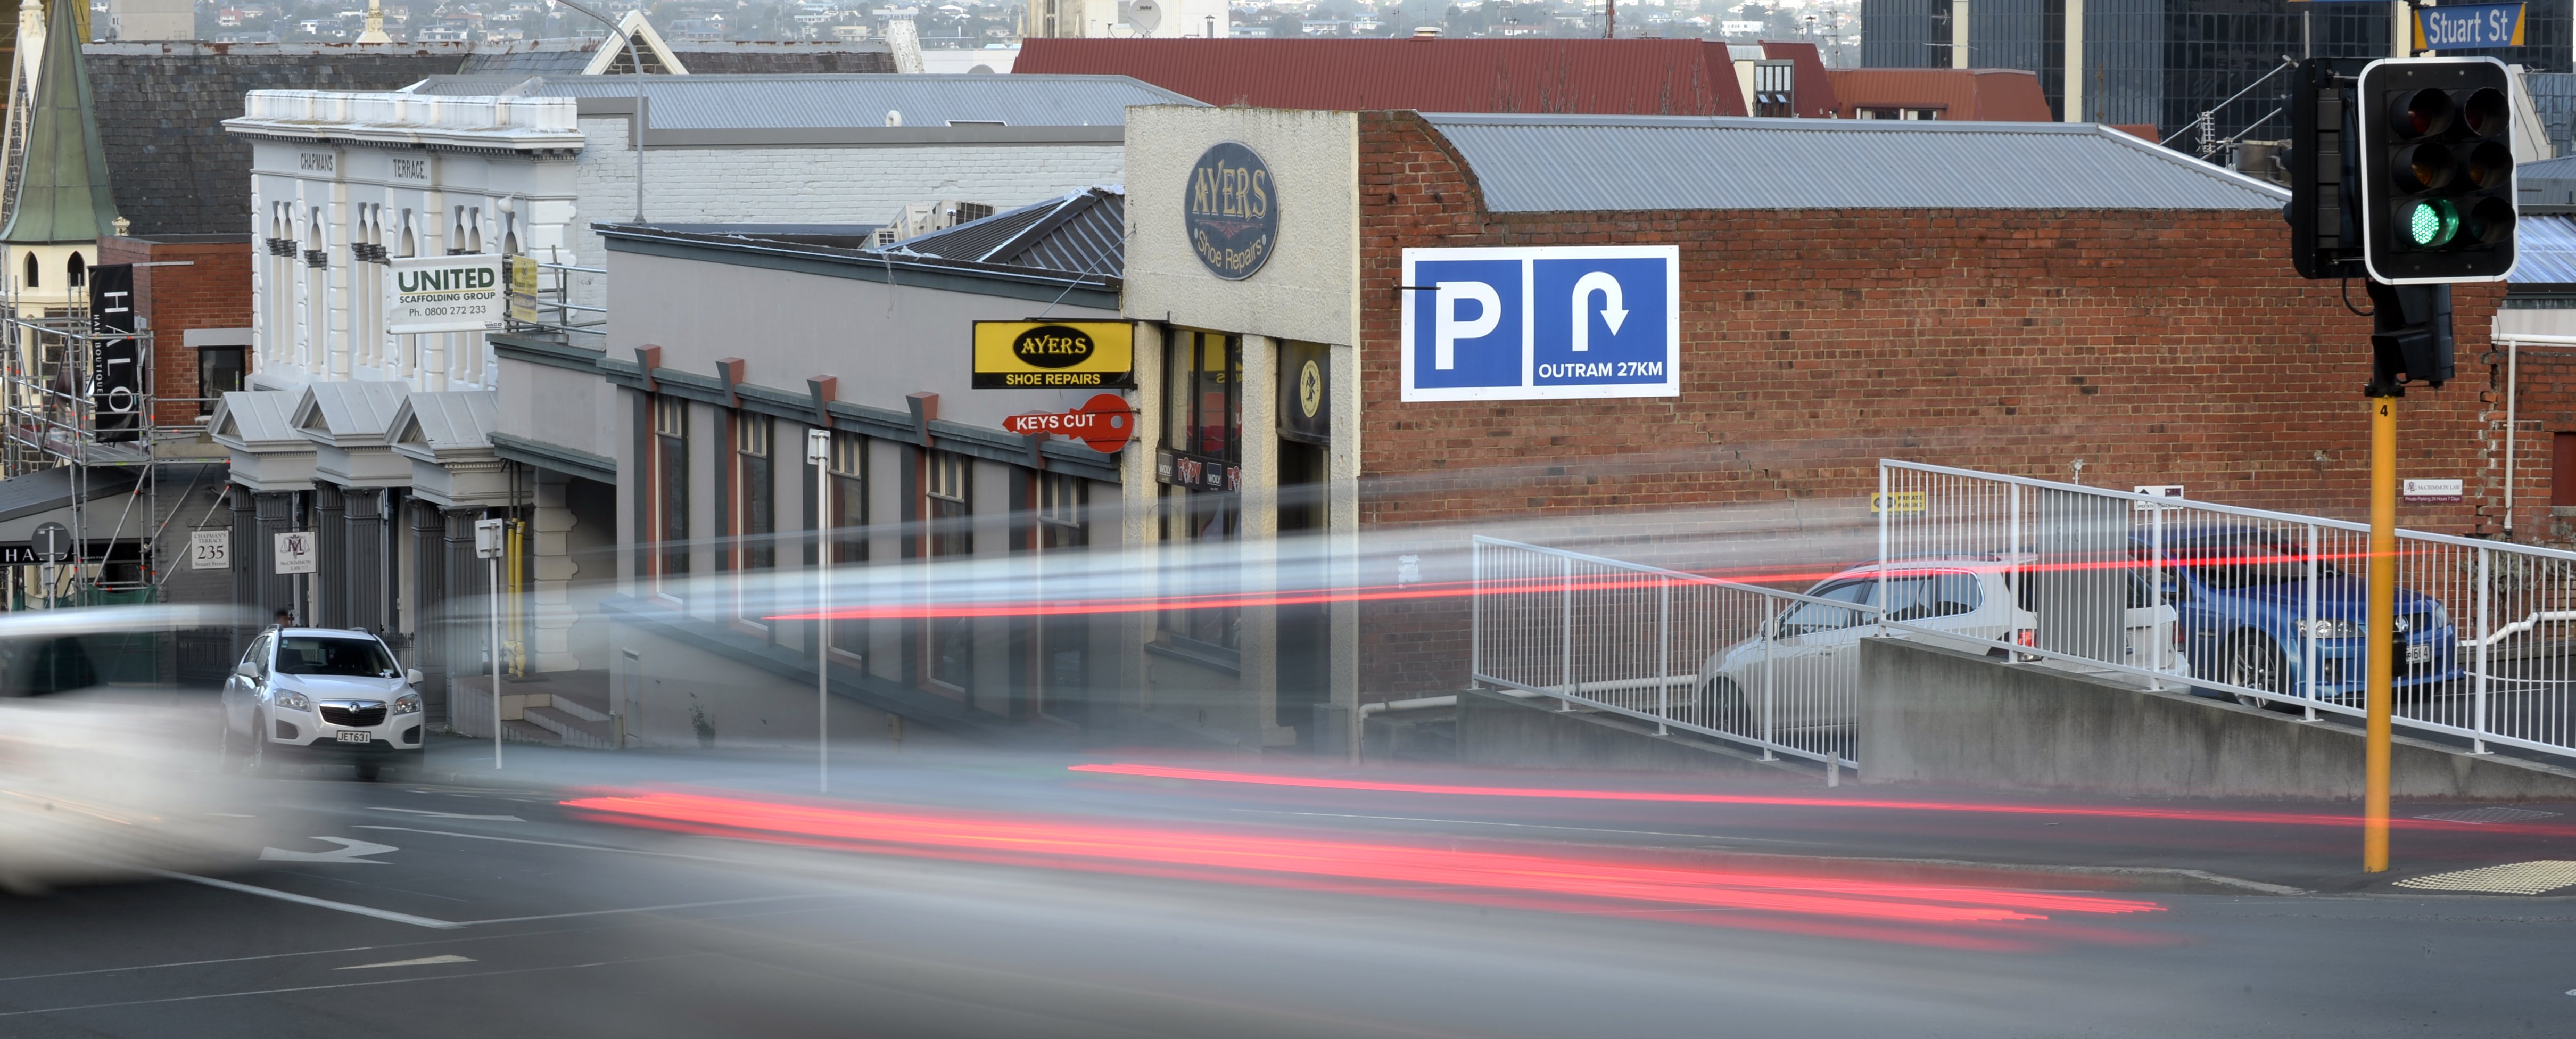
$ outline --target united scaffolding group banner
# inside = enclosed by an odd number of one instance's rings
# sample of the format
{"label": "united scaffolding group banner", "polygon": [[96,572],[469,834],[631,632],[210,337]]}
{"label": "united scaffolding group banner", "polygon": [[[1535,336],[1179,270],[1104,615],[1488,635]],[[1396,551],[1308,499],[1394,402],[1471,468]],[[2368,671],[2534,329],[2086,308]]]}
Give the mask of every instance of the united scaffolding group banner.
{"label": "united scaffolding group banner", "polygon": [[507,310],[506,288],[502,274],[504,256],[487,254],[394,259],[383,291],[388,334],[401,334],[470,331],[501,327]]}

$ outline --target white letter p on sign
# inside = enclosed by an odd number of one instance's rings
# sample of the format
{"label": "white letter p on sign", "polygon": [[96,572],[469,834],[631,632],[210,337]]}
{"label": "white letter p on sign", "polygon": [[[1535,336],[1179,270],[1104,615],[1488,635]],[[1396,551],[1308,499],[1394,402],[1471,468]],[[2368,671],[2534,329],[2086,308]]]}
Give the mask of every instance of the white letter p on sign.
{"label": "white letter p on sign", "polygon": [[[1435,369],[1452,370],[1455,366],[1455,342],[1460,339],[1478,339],[1493,332],[1501,319],[1499,293],[1488,283],[1469,281],[1445,281],[1437,283],[1435,297]],[[1456,314],[1459,301],[1476,301],[1481,311],[1473,320],[1461,321]]]}

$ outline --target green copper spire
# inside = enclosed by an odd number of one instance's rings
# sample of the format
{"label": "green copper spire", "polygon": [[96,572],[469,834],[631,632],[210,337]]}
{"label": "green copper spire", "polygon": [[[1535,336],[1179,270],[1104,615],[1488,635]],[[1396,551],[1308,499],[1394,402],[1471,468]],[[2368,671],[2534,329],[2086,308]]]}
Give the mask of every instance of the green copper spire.
{"label": "green copper spire", "polygon": [[81,51],[82,37],[75,12],[87,5],[79,0],[58,0],[52,6],[38,81],[33,92],[29,132],[10,221],[0,232],[0,241],[18,245],[51,244],[90,241],[112,232],[117,213],[92,104],[92,90]]}

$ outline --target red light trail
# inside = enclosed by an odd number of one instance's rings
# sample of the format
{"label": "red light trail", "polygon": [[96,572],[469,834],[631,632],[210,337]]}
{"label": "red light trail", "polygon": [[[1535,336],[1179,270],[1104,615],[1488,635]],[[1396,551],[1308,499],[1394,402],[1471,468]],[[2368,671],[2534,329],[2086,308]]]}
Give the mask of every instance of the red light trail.
{"label": "red light trail", "polygon": [[[1797,930],[1799,921],[1868,928],[2019,925],[2051,920],[2051,914],[2114,915],[2162,911],[2157,903],[2122,898],[1700,869],[1518,853],[1430,848],[975,814],[932,815],[884,808],[668,792],[642,792],[583,797],[562,802],[601,821],[672,831],[962,861],[1228,883],[1247,883],[1563,911],[1598,912],[1601,902],[1679,910],[1768,914],[1772,919],[1725,916],[1695,922]],[[1996,936],[1973,938],[1845,929],[1821,933],[1993,948]]]}

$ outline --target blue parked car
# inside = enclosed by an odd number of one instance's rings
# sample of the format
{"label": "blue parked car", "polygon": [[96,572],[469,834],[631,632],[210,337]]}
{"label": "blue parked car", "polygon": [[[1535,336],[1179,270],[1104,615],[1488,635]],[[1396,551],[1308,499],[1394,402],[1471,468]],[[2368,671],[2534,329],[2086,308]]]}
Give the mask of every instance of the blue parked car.
{"label": "blue parked car", "polygon": [[[2315,635],[2316,694],[2325,700],[2358,699],[2366,687],[2367,580],[2321,560],[2315,565],[2317,617],[2307,621],[2310,569],[2304,546],[2284,543],[2262,529],[2239,525],[2171,525],[2164,530],[2165,595],[2178,610],[2188,654],[2199,674],[2220,682],[2300,696],[2308,689],[2302,634]],[[2439,601],[2402,586],[2396,590],[2395,627],[2403,645],[2393,681],[2400,688],[2453,681],[2461,677],[2456,629]],[[2150,560],[2150,534],[2142,529],[2132,535],[2141,566]],[[2204,695],[2229,695],[2204,687]]]}

